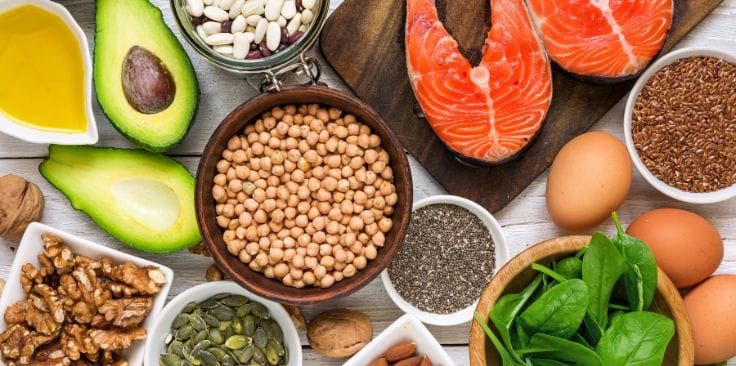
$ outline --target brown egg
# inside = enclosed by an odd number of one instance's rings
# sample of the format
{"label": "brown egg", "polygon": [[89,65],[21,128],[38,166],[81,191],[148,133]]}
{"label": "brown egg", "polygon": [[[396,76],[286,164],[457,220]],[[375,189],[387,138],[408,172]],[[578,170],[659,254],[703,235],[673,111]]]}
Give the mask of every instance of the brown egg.
{"label": "brown egg", "polygon": [[685,295],[684,302],[692,327],[694,339],[695,353],[695,363],[699,365],[712,364],[730,359],[736,355],[736,275],[717,275],[708,279]]}
{"label": "brown egg", "polygon": [[644,241],[652,251],[659,267],[663,270],[678,288],[691,286],[705,279],[713,273],[721,263],[724,253],[724,247],[720,234],[708,220],[694,213],[679,209],[666,208],[653,210],[642,215],[632,222],[627,230],[628,234]]}
{"label": "brown egg", "polygon": [[546,198],[548,211],[554,223],[564,230],[575,232],[587,231],[603,222],[623,203],[629,191],[632,177],[632,163],[625,146],[615,136],[602,132],[590,132],[578,136],[565,145],[556,157],[550,169],[547,184]]}

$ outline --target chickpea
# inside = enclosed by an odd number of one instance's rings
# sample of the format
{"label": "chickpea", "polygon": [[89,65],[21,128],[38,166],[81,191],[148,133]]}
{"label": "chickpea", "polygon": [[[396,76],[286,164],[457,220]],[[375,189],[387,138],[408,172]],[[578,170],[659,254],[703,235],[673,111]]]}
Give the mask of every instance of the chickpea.
{"label": "chickpea", "polygon": [[368,260],[372,260],[376,258],[377,256],[377,249],[374,245],[370,244],[365,247],[364,255]]}
{"label": "chickpea", "polygon": [[314,274],[317,279],[319,280],[323,278],[327,273],[327,269],[323,266],[322,265],[318,265],[314,270]]}
{"label": "chickpea", "polygon": [[363,256],[359,256],[354,259],[353,264],[354,265],[356,269],[361,270],[365,268],[367,264],[367,260],[366,257]]}
{"label": "chickpea", "polygon": [[323,288],[328,288],[334,285],[335,281],[335,279],[332,275],[328,274],[327,273],[320,281],[320,286]]}
{"label": "chickpea", "polygon": [[378,223],[379,230],[384,233],[387,233],[391,230],[392,226],[392,220],[389,218],[382,218]]}
{"label": "chickpea", "polygon": [[253,257],[244,250],[241,250],[238,255],[239,260],[243,263],[247,264],[251,262]]}
{"label": "chickpea", "polygon": [[[369,224],[364,226],[364,230],[365,234],[372,236],[379,232],[377,223],[374,222],[374,223]],[[370,211],[363,211],[366,212],[372,212]]]}
{"label": "chickpea", "polygon": [[317,267],[318,263],[317,257],[311,256],[307,256],[305,259],[305,267],[313,270]]}
{"label": "chickpea", "polygon": [[227,198],[227,195],[225,190],[222,186],[216,185],[214,185],[212,189],[212,195],[216,202],[225,202]]}
{"label": "chickpea", "polygon": [[278,248],[270,248],[269,253],[269,261],[273,261],[274,265],[277,262],[282,260],[284,255],[284,251],[282,249]]}
{"label": "chickpea", "polygon": [[274,275],[278,278],[283,278],[288,272],[289,274],[289,267],[286,263],[282,262],[275,264],[274,269],[274,271],[273,269]]}
{"label": "chickpea", "polygon": [[217,172],[222,174],[223,173],[227,172],[227,171],[230,167],[231,166],[229,161],[224,159],[217,162],[216,168]]}
{"label": "chickpea", "polygon": [[294,284],[294,282],[290,275],[286,274],[282,279],[282,283],[286,286],[293,286]]}
{"label": "chickpea", "polygon": [[304,256],[300,254],[296,254],[292,259],[292,262],[293,268],[301,269],[304,268]]}
{"label": "chickpea", "polygon": [[309,271],[307,272],[305,272],[302,277],[302,281],[307,285],[314,285],[316,282],[316,277],[313,272]]}
{"label": "chickpea", "polygon": [[253,241],[258,240],[258,233],[257,226],[253,225],[247,227],[246,230],[246,239],[250,241]]}
{"label": "chickpea", "polygon": [[290,275],[294,280],[298,280],[302,278],[303,273],[302,269],[292,267],[290,270]]}
{"label": "chickpea", "polygon": [[312,241],[317,244],[321,244],[325,242],[326,240],[326,236],[325,232],[321,231],[316,231],[312,236]]}
{"label": "chickpea", "polygon": [[397,202],[398,198],[397,194],[395,192],[385,197],[386,204],[390,206],[394,206]]}

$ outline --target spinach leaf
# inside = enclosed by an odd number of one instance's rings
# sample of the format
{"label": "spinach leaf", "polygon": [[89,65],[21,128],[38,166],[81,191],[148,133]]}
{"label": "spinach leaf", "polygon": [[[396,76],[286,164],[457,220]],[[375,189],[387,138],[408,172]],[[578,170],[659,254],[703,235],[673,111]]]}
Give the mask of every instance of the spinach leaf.
{"label": "spinach leaf", "polygon": [[614,211],[613,218],[617,228],[617,235],[612,238],[614,245],[626,260],[627,268],[623,278],[624,286],[629,303],[631,308],[639,311],[649,309],[656,290],[657,280],[657,267],[654,255],[645,243],[640,240],[625,234],[617,214]]}
{"label": "spinach leaf", "polygon": [[568,280],[568,278],[543,265],[535,263],[534,262],[531,266],[532,269],[542,273],[550,277],[556,281],[559,282],[563,282],[567,280]]}
{"label": "spinach leaf", "polygon": [[612,324],[606,331],[596,347],[596,351],[606,365],[615,366],[635,365],[640,366],[660,366],[663,360],[667,346],[675,331],[674,322],[666,316],[652,312],[638,311],[617,316],[612,320]]}
{"label": "spinach leaf", "polygon": [[626,263],[624,259],[609,239],[601,233],[595,233],[592,238],[589,246],[583,258],[582,274],[582,278],[587,286],[590,297],[588,308],[588,312],[591,319],[595,322],[586,322],[586,325],[594,325],[598,327],[598,333],[602,334],[606,327],[608,320],[608,305],[611,294],[619,278],[626,270]]}
{"label": "spinach leaf", "polygon": [[557,273],[568,278],[581,278],[582,274],[582,262],[579,258],[573,257],[569,257],[559,261],[556,265],[555,269]]}
{"label": "spinach leaf", "polygon": [[582,280],[575,279],[562,282],[552,287],[520,314],[518,321],[527,334],[543,333],[563,338],[568,338],[574,334],[580,326],[587,310],[589,298],[587,286]]}
{"label": "spinach leaf", "polygon": [[474,316],[475,321],[479,324],[498,352],[501,358],[502,365],[507,366],[526,366],[524,362],[519,362],[515,356],[512,356],[502,343],[496,336],[488,326],[485,319],[477,313],[475,313]]}
{"label": "spinach leaf", "polygon": [[566,363],[550,359],[532,359],[530,363],[534,366],[569,366]]}
{"label": "spinach leaf", "polygon": [[512,338],[512,342],[516,345],[514,349],[525,347],[527,347],[530,339],[530,337],[523,328],[518,322],[514,322],[515,328],[515,338]]}
{"label": "spinach leaf", "polygon": [[527,355],[528,354],[541,358],[559,360],[557,361],[573,362],[577,365],[582,366],[604,366],[603,362],[596,352],[585,346],[569,340],[540,333],[536,333],[530,340],[529,347],[518,351],[518,353]]}
{"label": "spinach leaf", "polygon": [[[540,274],[523,290],[518,293],[505,295],[500,298],[493,307],[490,313],[490,319],[498,331],[504,344],[510,352],[512,356],[516,357],[511,340],[511,328],[517,316],[537,289],[542,281],[542,275]],[[522,360],[517,358],[520,363]]]}

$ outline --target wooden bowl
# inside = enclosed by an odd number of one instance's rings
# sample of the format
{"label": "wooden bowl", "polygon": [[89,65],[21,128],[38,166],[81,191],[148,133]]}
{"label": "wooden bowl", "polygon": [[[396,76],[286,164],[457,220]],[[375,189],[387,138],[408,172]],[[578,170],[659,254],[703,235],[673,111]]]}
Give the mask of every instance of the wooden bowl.
{"label": "wooden bowl", "polygon": [[[369,105],[335,90],[318,86],[298,86],[283,89],[279,92],[261,94],[241,105],[227,116],[213,134],[205,148],[197,171],[195,198],[197,220],[202,236],[214,259],[225,274],[252,292],[277,302],[298,305],[315,303],[330,299],[336,299],[349,295],[366,285],[383,271],[398,250],[404,238],[411,214],[412,202],[412,181],[406,153],[395,135],[377,113]],[[344,279],[328,289],[309,287],[299,289],[283,285],[280,281],[269,279],[240,262],[238,258],[229,253],[222,237],[223,232],[216,223],[215,202],[211,194],[217,162],[231,137],[242,132],[246,125],[254,122],[265,112],[277,105],[317,103],[337,108],[354,115],[382,138],[382,147],[389,153],[398,199],[393,216],[394,224],[391,230],[386,234],[384,247],[379,249],[377,258],[368,262],[367,266],[353,277]]]}
{"label": "wooden bowl", "polygon": [[[530,268],[532,263],[539,263],[543,264],[570,256],[576,253],[590,242],[590,236],[569,236],[549,240],[530,247],[512,259],[498,271],[482,294],[475,312],[484,315],[488,314],[498,298],[507,293],[516,293],[525,288],[538,273]],[[683,301],[677,289],[660,268],[658,275],[657,290],[653,301],[651,310],[667,316],[674,320],[677,331],[668,346],[663,364],[669,366],[692,366],[694,362],[694,348],[692,330],[684,306]],[[499,355],[479,325],[473,320],[470,332],[470,338],[469,357],[471,366],[494,366],[501,365]]]}

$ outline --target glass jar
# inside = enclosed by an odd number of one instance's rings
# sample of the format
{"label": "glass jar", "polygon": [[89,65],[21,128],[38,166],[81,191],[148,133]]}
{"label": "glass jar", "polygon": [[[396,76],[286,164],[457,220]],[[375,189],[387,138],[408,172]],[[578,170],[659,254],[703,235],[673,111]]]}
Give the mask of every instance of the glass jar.
{"label": "glass jar", "polygon": [[218,53],[199,36],[185,8],[187,0],[171,0],[171,5],[178,25],[185,39],[195,50],[207,60],[221,68],[231,72],[244,75],[251,74],[264,74],[268,77],[284,73],[284,68],[296,69],[300,67],[290,65],[301,64],[305,69],[312,69],[312,65],[308,65],[313,60],[303,55],[317,40],[327,18],[329,9],[329,0],[320,0],[314,12],[314,18],[305,33],[293,44],[281,51],[259,59],[247,59],[241,60]]}

